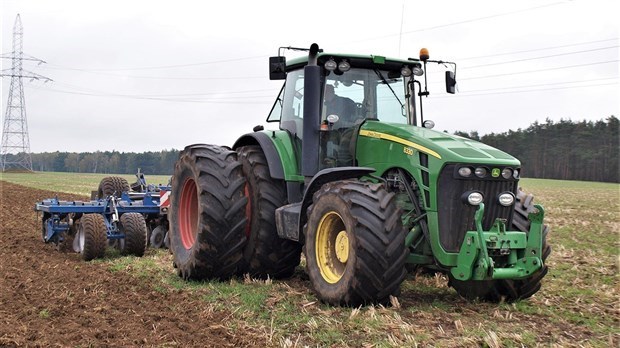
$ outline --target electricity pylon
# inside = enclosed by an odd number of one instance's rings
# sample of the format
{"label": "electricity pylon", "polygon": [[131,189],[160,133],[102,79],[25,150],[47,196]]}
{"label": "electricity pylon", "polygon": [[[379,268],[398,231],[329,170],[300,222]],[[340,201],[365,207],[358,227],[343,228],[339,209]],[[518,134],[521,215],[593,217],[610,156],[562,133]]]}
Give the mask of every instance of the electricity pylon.
{"label": "electricity pylon", "polygon": [[6,110],[3,124],[2,139],[0,151],[0,162],[2,171],[12,168],[21,169],[32,171],[32,163],[26,114],[26,108],[22,78],[27,78],[34,80],[52,81],[50,79],[38,74],[23,70],[22,63],[25,60],[36,61],[40,64],[45,62],[37,58],[23,54],[23,28],[21,22],[20,16],[18,13],[13,29],[13,51],[9,54],[3,54],[0,58],[11,59],[13,68],[0,71],[0,76],[6,76],[11,78]]}

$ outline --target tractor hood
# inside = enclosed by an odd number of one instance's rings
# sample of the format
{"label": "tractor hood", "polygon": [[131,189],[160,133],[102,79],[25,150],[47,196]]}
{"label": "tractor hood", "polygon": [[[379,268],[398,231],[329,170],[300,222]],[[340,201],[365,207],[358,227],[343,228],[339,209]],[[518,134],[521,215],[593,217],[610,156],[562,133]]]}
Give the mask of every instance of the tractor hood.
{"label": "tractor hood", "polygon": [[462,137],[429,129],[403,124],[388,123],[369,120],[362,125],[359,136],[363,137],[378,138],[403,145],[429,155],[445,162],[458,162],[491,164],[520,165],[519,160],[512,156],[502,151],[482,143]]}

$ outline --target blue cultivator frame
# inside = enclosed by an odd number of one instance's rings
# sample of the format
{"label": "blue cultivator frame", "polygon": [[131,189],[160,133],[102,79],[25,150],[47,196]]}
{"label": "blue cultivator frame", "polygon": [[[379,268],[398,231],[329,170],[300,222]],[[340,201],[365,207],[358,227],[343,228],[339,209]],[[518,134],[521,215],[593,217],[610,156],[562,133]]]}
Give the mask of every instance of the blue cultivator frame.
{"label": "blue cultivator frame", "polygon": [[136,200],[130,198],[129,192],[124,192],[120,197],[110,196],[104,199],[94,200],[88,202],[74,201],[60,201],[56,198],[51,199],[47,199],[35,204],[34,210],[38,212],[43,212],[42,229],[42,234],[43,240],[47,243],[51,242],[58,244],[64,241],[66,234],[73,234],[71,231],[75,222],[84,214],[101,214],[104,218],[106,228],[107,238],[112,240],[125,238],[125,236],[119,229],[117,224],[122,214],[129,213],[136,213],[143,214],[146,220],[156,219],[160,217],[159,195],[153,195],[149,192],[142,194],[142,199]]}

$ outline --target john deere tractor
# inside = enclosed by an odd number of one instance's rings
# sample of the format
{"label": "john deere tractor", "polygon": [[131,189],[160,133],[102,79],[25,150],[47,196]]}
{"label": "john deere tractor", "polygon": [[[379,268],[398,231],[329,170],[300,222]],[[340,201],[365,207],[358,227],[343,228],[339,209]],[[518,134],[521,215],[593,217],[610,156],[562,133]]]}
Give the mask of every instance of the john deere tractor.
{"label": "john deere tractor", "polygon": [[201,144],[186,146],[177,161],[172,181],[171,224],[171,248],[179,275],[186,279],[225,279],[244,274],[257,278],[286,278],[293,275],[303,252],[311,286],[319,299],[330,304],[355,306],[367,303],[384,303],[396,296],[408,271],[427,270],[446,273],[451,286],[463,297],[491,301],[513,301],[530,297],[539,290],[547,269],[545,261],[551,251],[546,242],[547,229],[543,222],[544,210],[519,188],[520,162],[509,154],[475,141],[433,130],[433,121],[423,119],[422,101],[429,96],[426,73],[431,64],[444,70],[447,93],[455,93],[455,63],[430,60],[427,49],[422,49],[419,58],[395,59],[380,56],[325,53],[314,43],[302,57],[288,60],[281,54],[269,60],[270,78],[285,81],[266,121],[278,123],[278,130],[266,130],[261,126],[242,136],[230,147]]}

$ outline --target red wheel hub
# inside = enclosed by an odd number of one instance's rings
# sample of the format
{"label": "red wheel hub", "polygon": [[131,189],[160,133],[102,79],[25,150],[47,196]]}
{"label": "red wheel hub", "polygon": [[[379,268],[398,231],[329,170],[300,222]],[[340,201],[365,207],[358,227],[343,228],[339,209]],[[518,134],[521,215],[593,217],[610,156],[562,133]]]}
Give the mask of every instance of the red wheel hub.
{"label": "red wheel hub", "polygon": [[179,225],[181,241],[185,249],[191,249],[196,241],[198,218],[198,198],[196,182],[192,179],[187,179],[183,185],[180,197],[179,208]]}

